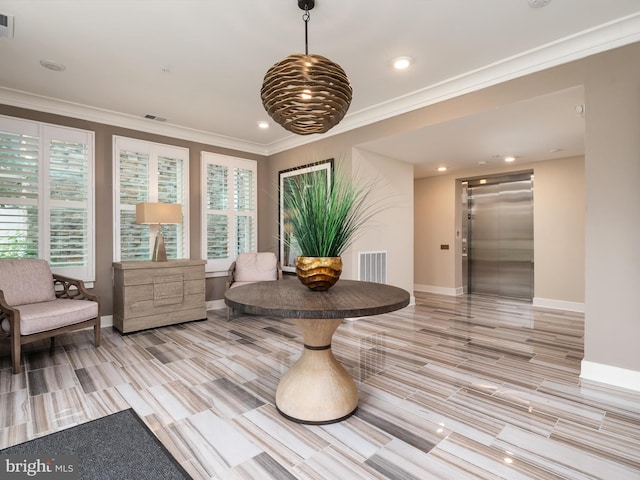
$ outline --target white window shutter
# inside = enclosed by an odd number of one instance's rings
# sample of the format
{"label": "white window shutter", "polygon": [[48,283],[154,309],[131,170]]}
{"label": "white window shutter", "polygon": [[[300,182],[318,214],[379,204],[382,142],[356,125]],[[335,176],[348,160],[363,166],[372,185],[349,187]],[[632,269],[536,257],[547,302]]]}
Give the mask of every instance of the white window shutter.
{"label": "white window shutter", "polygon": [[54,272],[78,278],[88,282],[95,281],[94,243],[94,132],[0,116],[0,258],[44,258],[49,261]]}
{"label": "white window shutter", "polygon": [[240,252],[255,251],[257,247],[257,166],[256,161],[203,152],[202,156],[203,198],[202,206],[203,214],[203,256],[208,260],[206,268],[209,272],[226,270]]}
{"label": "white window shutter", "polygon": [[117,228],[114,234],[114,261],[136,261],[147,260],[151,258],[152,243],[154,239],[150,225],[137,225],[135,212],[137,203],[146,202],[156,202],[178,204],[182,205],[184,223],[176,225],[163,225],[161,229],[169,259],[189,258],[188,173],[189,149],[123,137],[114,136],[114,184],[117,196],[114,200],[115,219]]}

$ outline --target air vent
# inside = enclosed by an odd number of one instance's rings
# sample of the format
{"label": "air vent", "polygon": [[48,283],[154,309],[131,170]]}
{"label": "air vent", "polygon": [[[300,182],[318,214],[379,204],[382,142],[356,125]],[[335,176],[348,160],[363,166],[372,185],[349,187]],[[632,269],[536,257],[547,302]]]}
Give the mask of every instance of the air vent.
{"label": "air vent", "polygon": [[359,280],[377,283],[386,283],[387,279],[387,251],[378,251],[376,252],[359,252]]}
{"label": "air vent", "polygon": [[146,114],[145,113],[144,118],[160,122],[164,122],[168,119],[151,114]]}
{"label": "air vent", "polygon": [[0,37],[5,37],[10,39],[14,39],[14,16],[10,15],[0,14]]}

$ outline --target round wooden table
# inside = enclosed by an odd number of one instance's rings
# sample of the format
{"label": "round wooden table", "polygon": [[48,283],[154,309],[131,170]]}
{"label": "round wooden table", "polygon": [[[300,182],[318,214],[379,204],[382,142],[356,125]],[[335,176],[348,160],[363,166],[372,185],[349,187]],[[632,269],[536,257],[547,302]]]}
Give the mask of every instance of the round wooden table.
{"label": "round wooden table", "polygon": [[375,283],[345,280],[340,280],[327,292],[313,292],[293,278],[280,281],[259,282],[230,289],[225,293],[225,303],[235,310],[250,314],[288,318],[294,318],[303,335],[304,347],[300,357],[279,382],[276,394],[276,407],[283,416],[293,421],[308,424],[324,424],[338,422],[349,417],[356,411],[358,403],[358,392],[355,382],[346,370],[335,358],[331,349],[331,338],[345,317],[358,317],[386,313],[408,306],[410,299],[409,292],[396,287]]}

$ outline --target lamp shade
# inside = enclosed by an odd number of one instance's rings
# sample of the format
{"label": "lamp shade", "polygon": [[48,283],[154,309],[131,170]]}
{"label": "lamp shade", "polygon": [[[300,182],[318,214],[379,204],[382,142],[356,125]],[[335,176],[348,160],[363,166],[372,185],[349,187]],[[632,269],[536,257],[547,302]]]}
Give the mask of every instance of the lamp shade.
{"label": "lamp shade", "polygon": [[181,224],[183,220],[182,213],[182,205],[178,204],[156,203],[152,202],[136,203],[136,224]]}

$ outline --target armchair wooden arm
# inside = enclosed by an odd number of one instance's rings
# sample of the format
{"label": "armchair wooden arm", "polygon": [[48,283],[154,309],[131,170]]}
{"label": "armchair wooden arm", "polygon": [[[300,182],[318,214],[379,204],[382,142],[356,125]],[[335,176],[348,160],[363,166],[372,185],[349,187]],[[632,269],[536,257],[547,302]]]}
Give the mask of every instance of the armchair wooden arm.
{"label": "armchair wooden arm", "polygon": [[56,291],[56,298],[64,298],[80,300],[90,300],[99,302],[99,297],[96,295],[89,292],[86,288],[83,281],[69,277],[57,274],[53,274],[54,287]]}
{"label": "armchair wooden arm", "polygon": [[226,282],[226,291],[230,288],[234,281],[234,278],[236,263],[234,260],[228,270]]}
{"label": "armchair wooden arm", "polygon": [[11,332],[15,331],[19,333],[19,322],[20,314],[19,310],[12,308],[6,301],[3,290],[0,290],[0,325],[6,320],[8,321],[9,331],[5,331],[5,329],[0,327],[0,336],[7,338],[11,335]]}

